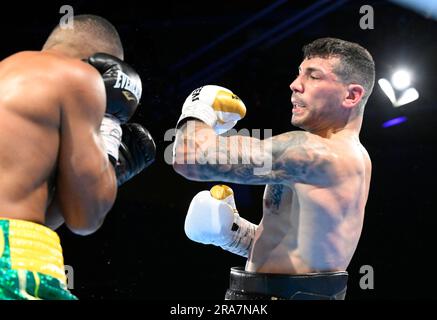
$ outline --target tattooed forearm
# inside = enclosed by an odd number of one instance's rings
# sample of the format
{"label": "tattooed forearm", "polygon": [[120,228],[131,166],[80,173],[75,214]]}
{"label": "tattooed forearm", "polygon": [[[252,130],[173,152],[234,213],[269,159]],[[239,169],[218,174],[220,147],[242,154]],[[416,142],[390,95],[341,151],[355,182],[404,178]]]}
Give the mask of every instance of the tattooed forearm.
{"label": "tattooed forearm", "polygon": [[305,182],[325,172],[329,163],[325,156],[323,144],[310,140],[307,132],[290,132],[269,139],[263,140],[240,135],[227,137],[217,136],[210,126],[198,121],[189,121],[177,135],[174,159],[178,159],[180,166],[174,165],[176,171],[192,180],[211,181],[217,180],[245,184],[280,184],[295,181]]}
{"label": "tattooed forearm", "polygon": [[[184,127],[182,132],[178,135],[176,143],[176,158],[185,161],[186,165],[182,174],[194,180],[207,181],[219,180],[238,183],[253,184],[266,184],[266,174],[260,170],[258,173],[256,169],[262,169],[266,162],[266,158],[269,162],[265,171],[272,176],[271,153],[271,147],[269,150],[260,140],[246,136],[238,135],[227,137],[217,136],[212,129],[202,124],[197,124],[190,135],[188,126]],[[184,143],[180,142],[183,137]],[[183,153],[183,157],[179,154]]]}

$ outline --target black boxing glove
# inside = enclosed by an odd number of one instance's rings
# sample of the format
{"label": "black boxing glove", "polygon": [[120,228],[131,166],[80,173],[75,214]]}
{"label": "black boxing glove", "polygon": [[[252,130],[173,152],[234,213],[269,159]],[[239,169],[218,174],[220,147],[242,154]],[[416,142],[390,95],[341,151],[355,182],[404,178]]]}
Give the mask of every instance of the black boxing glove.
{"label": "black boxing glove", "polygon": [[102,76],[105,85],[107,100],[106,113],[110,114],[116,118],[122,123],[126,123],[133,115],[139,103],[142,93],[142,85],[141,80],[137,72],[131,67],[123,61],[111,55],[104,53],[96,53],[87,59],[87,62],[98,70]]}
{"label": "black boxing glove", "polygon": [[142,92],[142,84],[139,75],[126,63],[114,56],[104,53],[97,53],[84,60],[98,70],[101,75],[104,82],[107,102],[105,114],[100,129],[101,134],[110,160],[113,165],[117,163],[119,155],[119,148],[121,143],[122,129],[120,124],[125,123],[130,119],[135,112],[140,100]]}
{"label": "black boxing glove", "polygon": [[156,146],[150,132],[137,123],[130,123],[122,125],[123,134],[122,132],[122,141],[119,150],[119,157],[115,167],[118,187],[129,180],[150,165],[154,161],[156,153]]}

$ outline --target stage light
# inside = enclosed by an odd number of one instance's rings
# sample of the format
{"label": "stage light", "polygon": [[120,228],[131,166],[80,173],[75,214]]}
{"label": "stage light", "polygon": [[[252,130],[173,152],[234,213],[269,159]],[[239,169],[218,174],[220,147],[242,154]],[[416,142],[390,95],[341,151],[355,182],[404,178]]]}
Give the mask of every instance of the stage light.
{"label": "stage light", "polygon": [[383,91],[392,103],[394,106],[396,102],[396,100],[395,92],[390,82],[386,79],[383,78],[378,80],[378,83]]}
{"label": "stage light", "polygon": [[407,88],[411,83],[411,77],[409,72],[405,70],[397,70],[393,75],[391,81],[394,88],[398,90],[403,90]]}
{"label": "stage light", "polygon": [[378,83],[382,90],[389,99],[394,107],[399,107],[405,105],[414,101],[419,98],[419,93],[414,87],[410,87],[411,83],[411,73],[404,69],[400,69],[393,73],[391,78],[391,82],[384,78],[379,79]]}
{"label": "stage light", "polygon": [[383,123],[382,127],[385,128],[391,127],[392,126],[398,125],[408,120],[407,119],[405,116],[401,116],[403,117],[398,117],[387,121]]}
{"label": "stage light", "polygon": [[405,91],[404,91],[400,98],[398,100],[395,106],[398,107],[407,104],[416,100],[419,98],[419,95],[418,91],[414,88],[409,88]]}

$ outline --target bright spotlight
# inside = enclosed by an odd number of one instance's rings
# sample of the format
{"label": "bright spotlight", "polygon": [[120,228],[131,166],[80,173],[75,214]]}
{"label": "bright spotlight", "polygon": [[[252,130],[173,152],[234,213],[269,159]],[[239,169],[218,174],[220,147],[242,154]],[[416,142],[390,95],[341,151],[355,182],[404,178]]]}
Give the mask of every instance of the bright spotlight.
{"label": "bright spotlight", "polygon": [[396,103],[396,98],[395,93],[392,86],[388,80],[383,78],[382,78],[378,80],[378,83],[383,91],[390,100],[394,106]]}
{"label": "bright spotlight", "polygon": [[382,78],[377,81],[382,90],[389,99],[393,106],[394,107],[399,107],[405,105],[414,101],[419,98],[419,93],[415,88],[411,86],[411,73],[404,69],[402,69],[395,72],[392,76],[390,81],[386,79]]}
{"label": "bright spotlight", "polygon": [[416,100],[419,98],[419,94],[417,90],[414,88],[408,88],[402,95],[398,100],[395,105],[397,107],[407,104]]}
{"label": "bright spotlight", "polygon": [[391,80],[392,80],[393,87],[398,90],[403,90],[407,88],[411,83],[411,76],[409,72],[405,70],[397,70],[393,75]]}

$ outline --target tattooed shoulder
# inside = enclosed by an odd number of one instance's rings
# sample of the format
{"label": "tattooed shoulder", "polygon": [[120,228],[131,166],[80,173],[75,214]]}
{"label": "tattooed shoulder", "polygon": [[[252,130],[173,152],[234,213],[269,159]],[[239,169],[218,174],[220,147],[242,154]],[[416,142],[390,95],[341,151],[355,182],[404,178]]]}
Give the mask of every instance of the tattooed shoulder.
{"label": "tattooed shoulder", "polygon": [[269,209],[279,210],[279,209],[281,202],[284,186],[281,184],[277,184],[275,185],[269,185],[266,190],[265,201],[265,206]]}

